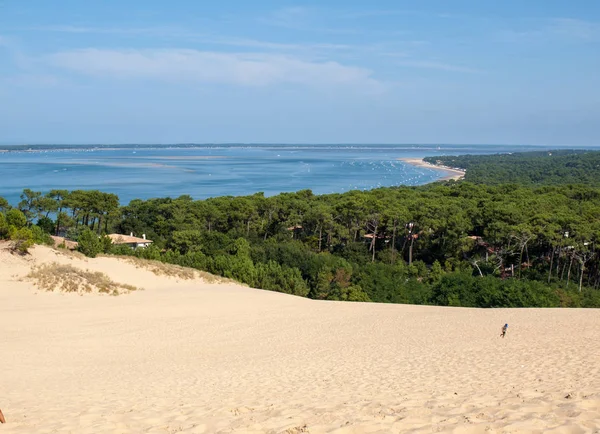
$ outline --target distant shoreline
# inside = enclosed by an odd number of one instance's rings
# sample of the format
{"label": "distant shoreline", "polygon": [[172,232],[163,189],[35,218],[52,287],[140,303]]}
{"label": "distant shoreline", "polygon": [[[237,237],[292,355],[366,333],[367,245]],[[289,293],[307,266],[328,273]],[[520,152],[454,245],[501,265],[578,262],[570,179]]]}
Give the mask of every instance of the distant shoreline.
{"label": "distant shoreline", "polygon": [[448,175],[439,179],[440,181],[453,180],[458,180],[463,179],[465,175],[465,171],[448,167],[436,165],[426,162],[422,159],[418,158],[398,158],[398,160],[417,167],[422,167],[435,170],[442,171],[448,173]]}

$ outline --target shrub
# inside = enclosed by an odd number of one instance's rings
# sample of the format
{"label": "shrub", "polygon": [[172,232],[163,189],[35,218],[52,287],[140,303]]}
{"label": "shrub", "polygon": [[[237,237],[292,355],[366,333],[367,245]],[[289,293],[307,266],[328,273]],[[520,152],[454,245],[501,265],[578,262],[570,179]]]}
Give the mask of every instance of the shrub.
{"label": "shrub", "polygon": [[305,297],[309,294],[309,289],[302,277],[299,269],[282,266],[274,261],[270,261],[265,264],[261,263],[257,264],[255,268],[256,272],[256,286],[263,289],[286,293]]}
{"label": "shrub", "polygon": [[130,247],[126,245],[112,245],[112,247],[110,251],[110,253],[114,255],[125,256],[133,256],[136,252]]}
{"label": "shrub", "polygon": [[153,260],[157,260],[157,261],[161,259],[161,252],[159,248],[155,244],[151,244],[151,245],[143,249],[139,249],[133,250],[135,256],[139,258]]}
{"label": "shrub", "polygon": [[49,218],[44,216],[44,217],[39,218],[36,224],[36,226],[40,227],[45,233],[49,234],[53,234],[55,231],[55,226],[54,221]]}
{"label": "shrub", "polygon": [[244,238],[239,238],[234,241],[231,253],[241,258],[250,258],[250,254],[251,248],[250,243]]}
{"label": "shrub", "polygon": [[23,227],[19,229],[13,226],[10,229],[10,238],[13,242],[12,250],[22,254],[27,253],[29,248],[34,244],[34,235],[30,229]]}
{"label": "shrub", "polygon": [[558,293],[544,283],[533,281],[511,279],[501,280],[491,276],[479,277],[463,271],[444,275],[432,288],[432,302],[436,305],[492,308],[497,307],[556,307],[561,305],[561,299]]}
{"label": "shrub", "polygon": [[369,297],[365,291],[361,287],[357,285],[353,285],[343,288],[339,287],[335,290],[330,299],[335,300],[345,301],[362,302],[369,302],[371,301]]}
{"label": "shrub", "polygon": [[114,246],[110,237],[103,235],[100,239],[101,251],[106,254],[111,253],[114,247]]}
{"label": "shrub", "polygon": [[87,230],[84,230],[80,233],[78,243],[78,250],[86,256],[94,258],[99,254],[103,252],[103,246],[102,242],[98,236],[88,228],[84,228]]}
{"label": "shrub", "polygon": [[[201,252],[197,251],[198,252],[189,252],[184,255],[178,255],[174,252],[173,260],[167,261],[166,256],[163,258],[164,262],[171,262],[178,265],[185,267],[195,268],[199,270],[205,270],[207,266],[207,259],[205,255]],[[152,259],[151,256],[146,259]],[[145,255],[140,257],[146,257]]]}
{"label": "shrub", "polygon": [[75,227],[70,227],[67,231],[66,235],[66,239],[78,242],[81,235],[83,233],[90,230],[89,227],[82,225]]}
{"label": "shrub", "polygon": [[26,226],[27,222],[26,216],[19,210],[15,208],[9,210],[6,214],[6,222],[9,226],[13,226],[18,229],[20,229]]}
{"label": "shrub", "polygon": [[8,235],[9,230],[8,223],[7,223],[5,215],[2,213],[0,213],[0,239],[6,238]]}
{"label": "shrub", "polygon": [[185,254],[189,252],[201,251],[202,245],[203,237],[201,232],[197,230],[184,230],[173,232],[170,244],[170,247],[178,251],[182,254]]}
{"label": "shrub", "polygon": [[44,231],[41,227],[40,227],[36,225],[31,227],[31,231],[33,236],[34,243],[37,244],[49,245],[50,246],[54,245],[54,242],[50,235]]}

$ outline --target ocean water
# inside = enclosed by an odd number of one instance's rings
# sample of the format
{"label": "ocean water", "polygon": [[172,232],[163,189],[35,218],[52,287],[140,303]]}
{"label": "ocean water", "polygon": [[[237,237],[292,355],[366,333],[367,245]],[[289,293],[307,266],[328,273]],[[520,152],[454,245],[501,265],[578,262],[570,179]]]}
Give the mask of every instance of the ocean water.
{"label": "ocean water", "polygon": [[266,196],[310,188],[316,194],[343,192],[354,189],[366,190],[383,186],[420,185],[445,177],[445,172],[409,165],[397,159],[402,158],[420,158],[437,155],[482,154],[539,150],[539,147],[476,146],[344,145],[218,145],[155,146],[129,145],[121,147],[48,147],[31,151],[0,152],[0,195],[16,205],[23,188],[46,192],[52,189],[95,189],[118,194],[122,205],[135,198],[174,197],[189,195],[196,199],[229,195],[247,195],[263,191]]}

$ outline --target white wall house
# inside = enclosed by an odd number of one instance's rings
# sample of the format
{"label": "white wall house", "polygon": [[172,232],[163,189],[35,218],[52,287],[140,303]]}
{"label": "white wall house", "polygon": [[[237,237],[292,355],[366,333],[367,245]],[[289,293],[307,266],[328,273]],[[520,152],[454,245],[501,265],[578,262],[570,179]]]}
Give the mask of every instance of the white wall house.
{"label": "white wall house", "polygon": [[145,234],[142,235],[142,238],[136,237],[131,233],[130,235],[114,234],[109,234],[108,236],[111,240],[113,244],[118,245],[127,245],[133,249],[141,248],[145,248],[149,246],[153,241],[147,239]]}

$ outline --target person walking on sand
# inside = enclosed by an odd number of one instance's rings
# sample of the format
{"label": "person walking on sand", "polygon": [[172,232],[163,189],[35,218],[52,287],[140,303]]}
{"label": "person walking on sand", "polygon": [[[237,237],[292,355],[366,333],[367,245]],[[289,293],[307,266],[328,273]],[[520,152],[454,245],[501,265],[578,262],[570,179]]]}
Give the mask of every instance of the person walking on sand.
{"label": "person walking on sand", "polygon": [[508,328],[508,324],[505,324],[502,328],[501,335],[500,335],[503,339],[505,336]]}
{"label": "person walking on sand", "polygon": [[1,410],[0,411],[0,423],[4,423],[6,422]]}

